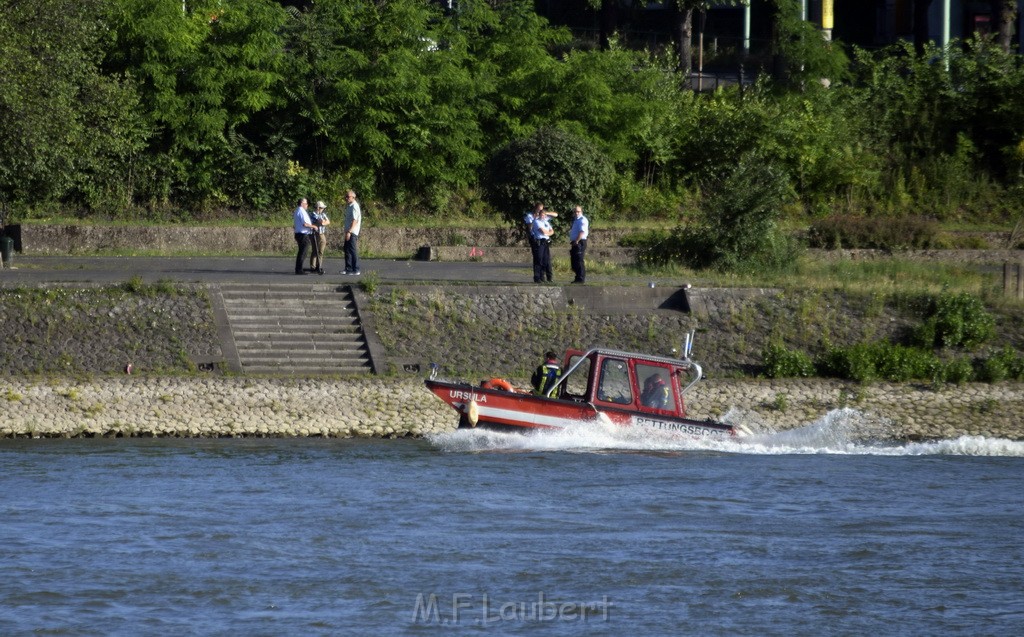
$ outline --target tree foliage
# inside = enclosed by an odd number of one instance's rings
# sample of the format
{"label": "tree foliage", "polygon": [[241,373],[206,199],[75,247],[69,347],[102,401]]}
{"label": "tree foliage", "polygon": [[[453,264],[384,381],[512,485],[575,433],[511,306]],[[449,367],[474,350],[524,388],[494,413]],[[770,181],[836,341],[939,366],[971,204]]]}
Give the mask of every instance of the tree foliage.
{"label": "tree foliage", "polygon": [[610,165],[598,149],[584,139],[555,128],[543,128],[529,137],[514,141],[497,152],[490,164],[485,183],[489,200],[496,209],[500,210],[510,225],[520,224],[523,211],[530,209],[535,202],[543,202],[547,208],[565,213],[577,204],[589,209],[599,201],[610,170]]}
{"label": "tree foliage", "polygon": [[688,260],[697,267],[714,267],[722,270],[745,269],[782,269],[791,265],[797,255],[790,239],[779,230],[777,223],[781,217],[783,205],[790,193],[788,177],[780,167],[757,153],[749,153],[743,157],[730,175],[710,189],[710,195],[696,225],[687,231],[689,247]]}
{"label": "tree foliage", "polygon": [[111,198],[124,205],[124,187],[119,183],[131,170],[131,158],[140,148],[146,134],[136,113],[138,101],[131,82],[122,77],[103,74],[97,65],[103,42],[103,3],[98,0],[34,0],[30,2],[0,0],[0,149],[0,201],[18,203],[63,200],[77,206],[102,206]]}
{"label": "tree foliage", "polygon": [[[1002,222],[1020,217],[1024,158],[1024,68],[1018,56],[985,39],[971,40],[944,51],[902,45],[871,53],[854,50],[849,67],[839,43],[827,44],[816,29],[796,19],[792,0],[779,0],[779,52],[789,60],[789,82],[762,79],[755,87],[695,95],[680,82],[676,55],[625,50],[611,37],[601,52],[577,45],[568,29],[550,27],[527,0],[461,0],[450,8],[423,0],[282,2],[271,0],[156,2],[148,0],[0,0],[0,196],[24,217],[53,206],[86,214],[142,215],[151,220],[278,213],[300,194],[334,201],[349,187],[393,210],[431,214],[466,203],[480,209],[480,190],[496,152],[552,129],[571,135],[570,147],[549,149],[553,158],[585,144],[613,168],[585,187],[529,183],[536,191],[511,204],[514,214],[533,198],[605,198],[602,203],[631,216],[699,220],[705,230],[754,201],[725,203],[721,190],[738,177],[745,157],[756,156],[786,177],[788,214],[806,214],[809,220],[835,212],[870,217],[914,215]],[[708,3],[672,0],[683,12],[699,10]]]}

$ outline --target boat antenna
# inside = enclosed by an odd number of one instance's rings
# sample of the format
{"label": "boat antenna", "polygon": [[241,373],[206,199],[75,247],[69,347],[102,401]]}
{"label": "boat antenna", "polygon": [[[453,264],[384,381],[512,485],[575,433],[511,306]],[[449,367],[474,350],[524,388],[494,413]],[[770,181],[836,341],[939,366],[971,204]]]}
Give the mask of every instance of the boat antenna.
{"label": "boat antenna", "polygon": [[688,360],[691,354],[695,335],[695,331],[689,331],[686,335],[683,353],[683,360]]}

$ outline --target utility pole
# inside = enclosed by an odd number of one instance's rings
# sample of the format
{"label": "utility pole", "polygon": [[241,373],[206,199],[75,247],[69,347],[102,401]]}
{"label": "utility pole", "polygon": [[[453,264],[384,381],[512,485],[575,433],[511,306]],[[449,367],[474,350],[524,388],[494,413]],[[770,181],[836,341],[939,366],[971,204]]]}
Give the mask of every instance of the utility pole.
{"label": "utility pole", "polygon": [[744,4],[743,31],[743,48],[744,56],[749,55],[750,51],[751,23],[751,0],[747,0]]}
{"label": "utility pole", "polygon": [[834,24],[833,0],[822,0],[821,6],[822,12],[822,30],[823,36],[826,41],[831,41],[832,37],[832,32]]}
{"label": "utility pole", "polygon": [[950,0],[942,0],[942,11],[941,15],[942,29],[942,38],[941,42],[943,53],[943,57],[946,70],[948,71],[949,67],[950,22]]}

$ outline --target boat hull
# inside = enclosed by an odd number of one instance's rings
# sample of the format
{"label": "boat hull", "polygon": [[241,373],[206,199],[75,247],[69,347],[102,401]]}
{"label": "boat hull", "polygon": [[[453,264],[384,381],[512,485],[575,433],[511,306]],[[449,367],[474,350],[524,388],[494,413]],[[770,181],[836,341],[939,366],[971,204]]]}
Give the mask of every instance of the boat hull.
{"label": "boat hull", "polygon": [[525,431],[537,429],[559,429],[584,423],[610,423],[621,426],[634,427],[698,437],[730,437],[736,433],[731,426],[721,423],[638,412],[628,409],[599,407],[583,401],[543,397],[529,394],[477,387],[469,384],[427,379],[426,386],[436,395],[460,414],[459,428],[479,427],[491,429]]}

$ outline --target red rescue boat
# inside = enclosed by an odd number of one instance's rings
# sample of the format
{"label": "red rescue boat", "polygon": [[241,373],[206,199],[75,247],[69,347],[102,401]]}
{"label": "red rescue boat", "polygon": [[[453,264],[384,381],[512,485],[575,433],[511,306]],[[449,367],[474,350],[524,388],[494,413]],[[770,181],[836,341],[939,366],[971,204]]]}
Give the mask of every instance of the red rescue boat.
{"label": "red rescue boat", "polygon": [[435,365],[425,386],[460,414],[459,428],[479,427],[510,430],[557,429],[589,422],[596,422],[674,432],[701,437],[729,437],[742,433],[737,427],[716,421],[691,419],[686,416],[684,394],[702,379],[702,367],[688,358],[693,339],[691,333],[687,338],[683,359],[596,348],[586,351],[571,349],[566,351],[562,364],[563,373],[544,395],[516,389],[501,379],[492,379],[478,385],[436,379],[438,369]]}

